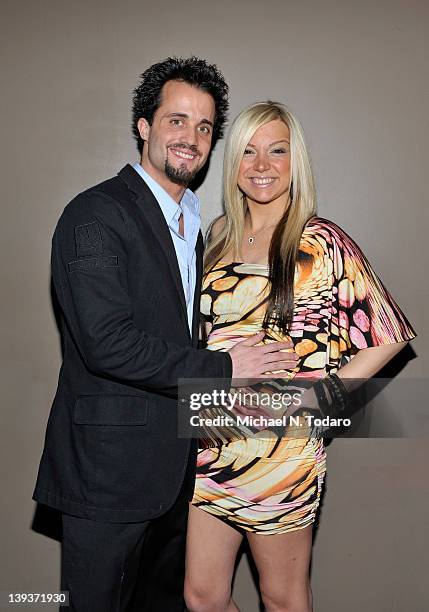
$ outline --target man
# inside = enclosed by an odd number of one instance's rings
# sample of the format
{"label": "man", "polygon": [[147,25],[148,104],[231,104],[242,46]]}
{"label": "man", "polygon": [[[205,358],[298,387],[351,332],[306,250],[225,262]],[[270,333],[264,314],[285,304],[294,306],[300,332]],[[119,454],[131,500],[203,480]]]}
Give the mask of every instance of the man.
{"label": "man", "polygon": [[127,165],[115,177],[78,195],[64,210],[53,236],[52,271],[54,286],[61,309],[64,356],[57,391],[52,408],[34,498],[63,512],[62,589],[70,591],[70,607],[77,611],[103,612],[129,609],[139,574],[140,557],[152,525],[165,517],[166,541],[157,554],[156,568],[165,573],[165,593],[153,593],[145,609],[173,612],[182,609],[183,563],[187,506],[193,489],[196,443],[177,437],[177,380],[182,377],[237,378],[256,377],[264,372],[295,365],[279,351],[289,346],[285,343],[257,348],[261,335],[235,346],[229,354],[197,349],[202,253],[198,200],[186,187],[205,163],[213,143],[221,135],[227,108],[227,86],[217,68],[198,58],[171,58],[149,67],[135,91],[133,111],[134,129],[142,155],[140,164]]}

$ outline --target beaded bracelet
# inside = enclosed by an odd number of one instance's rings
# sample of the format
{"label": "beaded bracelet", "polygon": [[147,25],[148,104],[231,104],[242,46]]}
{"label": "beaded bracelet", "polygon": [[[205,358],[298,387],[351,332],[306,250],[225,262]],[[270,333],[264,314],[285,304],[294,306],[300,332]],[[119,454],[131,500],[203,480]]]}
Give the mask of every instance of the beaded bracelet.
{"label": "beaded bracelet", "polygon": [[350,396],[349,392],[341,378],[335,373],[331,373],[330,377],[337,385],[340,389],[343,399],[345,405],[346,405],[350,398]]}
{"label": "beaded bracelet", "polygon": [[323,418],[324,417],[328,416],[331,405],[327,397],[323,380],[315,382],[314,389],[315,393],[318,404],[318,408]]}
{"label": "beaded bracelet", "polygon": [[339,383],[339,377],[335,374],[331,374],[324,379],[330,391],[333,401],[332,406],[334,414],[335,413],[343,412],[345,410],[349,397],[349,395],[345,387],[342,382]]}
{"label": "beaded bracelet", "polygon": [[349,393],[348,393],[347,389],[342,381],[335,372],[330,377],[332,381],[336,386],[336,390],[338,397],[341,397],[342,411],[344,411],[349,403],[350,397]]}

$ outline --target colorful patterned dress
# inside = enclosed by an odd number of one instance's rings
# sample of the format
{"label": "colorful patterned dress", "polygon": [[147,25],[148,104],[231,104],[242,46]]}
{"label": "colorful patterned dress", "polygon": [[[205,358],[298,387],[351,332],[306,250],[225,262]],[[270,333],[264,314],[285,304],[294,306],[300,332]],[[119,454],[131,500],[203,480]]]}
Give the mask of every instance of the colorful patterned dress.
{"label": "colorful patterned dress", "polygon": [[[289,372],[290,377],[319,378],[336,371],[361,349],[413,339],[415,332],[371,268],[367,260],[355,242],[335,224],[317,216],[308,222],[302,235],[295,277],[295,305],[293,321],[289,336],[300,359],[296,368]],[[267,436],[262,432],[250,437],[199,450],[195,491],[192,503],[235,528],[261,534],[279,534],[307,527],[315,520],[325,473],[325,451],[322,439]],[[226,351],[236,343],[260,331],[265,312],[268,293],[268,267],[261,264],[229,263],[220,260],[204,278],[201,302],[201,312],[213,325],[209,335],[207,349]],[[282,340],[286,337],[273,327],[268,332],[267,341]]]}

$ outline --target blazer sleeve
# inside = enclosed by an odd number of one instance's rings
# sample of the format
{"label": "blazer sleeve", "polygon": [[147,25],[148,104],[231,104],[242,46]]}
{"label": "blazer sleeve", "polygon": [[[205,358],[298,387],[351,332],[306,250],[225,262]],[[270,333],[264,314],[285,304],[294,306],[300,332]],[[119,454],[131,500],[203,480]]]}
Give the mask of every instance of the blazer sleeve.
{"label": "blazer sleeve", "polygon": [[177,389],[177,378],[232,378],[232,362],[229,354],[197,349],[168,342],[150,335],[135,326],[132,316],[133,309],[127,289],[127,275],[129,234],[125,216],[115,201],[105,194],[87,192],[80,195],[67,206],[59,221],[53,237],[52,254],[52,276],[57,295],[63,311],[66,323],[88,369],[98,375],[107,376],[138,387],[164,391]]}

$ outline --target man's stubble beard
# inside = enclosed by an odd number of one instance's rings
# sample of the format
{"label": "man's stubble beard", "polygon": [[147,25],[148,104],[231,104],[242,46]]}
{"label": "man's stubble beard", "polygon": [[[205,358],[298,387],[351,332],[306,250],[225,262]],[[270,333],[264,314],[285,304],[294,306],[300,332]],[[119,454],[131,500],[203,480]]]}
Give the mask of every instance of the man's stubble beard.
{"label": "man's stubble beard", "polygon": [[174,183],[186,187],[188,186],[196,175],[199,169],[197,168],[194,170],[190,171],[183,167],[176,167],[170,164],[166,158],[165,165],[165,175]]}

